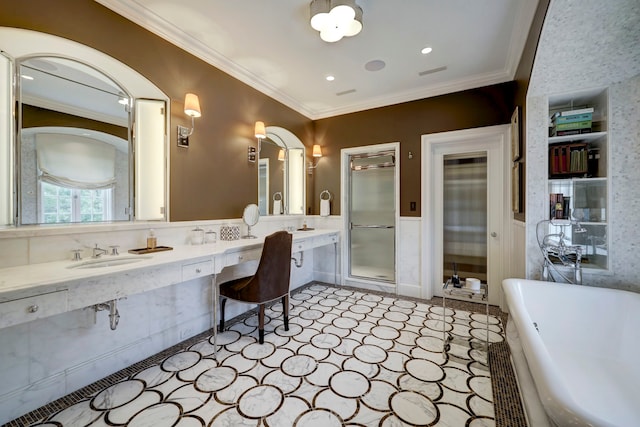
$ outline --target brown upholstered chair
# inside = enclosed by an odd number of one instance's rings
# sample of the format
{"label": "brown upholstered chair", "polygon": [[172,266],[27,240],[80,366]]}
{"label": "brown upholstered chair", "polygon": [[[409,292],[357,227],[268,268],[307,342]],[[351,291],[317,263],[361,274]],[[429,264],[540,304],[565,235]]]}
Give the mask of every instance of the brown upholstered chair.
{"label": "brown upholstered chair", "polygon": [[288,331],[289,294],[292,235],[286,231],[278,231],[266,237],[258,268],[255,275],[234,280],[223,283],[219,286],[219,290],[221,298],[221,314],[219,332],[224,330],[226,298],[259,305],[259,343],[264,344],[264,321],[265,303],[281,298],[283,307],[285,331]]}

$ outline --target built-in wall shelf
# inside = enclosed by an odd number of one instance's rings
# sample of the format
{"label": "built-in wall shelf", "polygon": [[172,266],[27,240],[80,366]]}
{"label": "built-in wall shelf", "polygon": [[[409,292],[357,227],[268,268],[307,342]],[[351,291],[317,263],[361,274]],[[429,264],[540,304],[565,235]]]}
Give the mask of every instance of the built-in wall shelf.
{"label": "built-in wall shelf", "polygon": [[[587,271],[609,271],[609,249],[610,245],[609,220],[609,169],[607,161],[609,148],[608,121],[608,92],[605,88],[565,94],[549,97],[548,161],[549,219],[559,219],[570,220],[570,224],[555,225],[550,223],[548,233],[564,233],[567,245],[578,245],[582,247],[582,268]],[[550,136],[560,133],[569,133],[564,135]]]}

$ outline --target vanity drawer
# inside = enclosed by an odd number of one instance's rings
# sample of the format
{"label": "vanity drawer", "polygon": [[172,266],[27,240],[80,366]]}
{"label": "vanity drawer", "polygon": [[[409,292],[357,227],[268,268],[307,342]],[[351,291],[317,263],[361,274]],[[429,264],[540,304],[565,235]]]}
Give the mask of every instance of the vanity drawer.
{"label": "vanity drawer", "polygon": [[68,310],[67,290],[53,292],[34,296],[0,303],[0,328],[6,327],[62,313]]}
{"label": "vanity drawer", "polygon": [[182,281],[186,281],[201,277],[208,276],[213,274],[213,264],[211,260],[194,263],[182,265]]}
{"label": "vanity drawer", "polygon": [[248,261],[259,260],[261,256],[262,249],[252,249],[254,250],[241,251],[229,253],[225,255],[225,267],[239,264]]}
{"label": "vanity drawer", "polygon": [[307,240],[297,240],[299,241],[294,241],[292,244],[292,253],[295,253],[300,252],[306,250],[309,246],[309,244]]}

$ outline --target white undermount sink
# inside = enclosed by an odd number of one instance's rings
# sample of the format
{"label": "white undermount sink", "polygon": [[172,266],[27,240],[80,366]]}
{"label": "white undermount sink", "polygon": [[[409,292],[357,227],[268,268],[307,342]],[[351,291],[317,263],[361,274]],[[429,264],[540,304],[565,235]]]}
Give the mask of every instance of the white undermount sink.
{"label": "white undermount sink", "polygon": [[152,258],[149,256],[141,256],[138,255],[134,256],[110,256],[103,258],[98,258],[76,263],[67,267],[69,269],[83,269],[102,268],[134,263],[141,261]]}

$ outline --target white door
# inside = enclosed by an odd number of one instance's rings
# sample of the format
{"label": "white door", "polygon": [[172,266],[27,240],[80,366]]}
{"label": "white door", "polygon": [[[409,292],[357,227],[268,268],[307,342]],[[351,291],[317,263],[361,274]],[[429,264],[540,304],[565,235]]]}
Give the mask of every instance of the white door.
{"label": "white door", "polygon": [[[510,182],[508,178],[510,170],[506,162],[508,158],[509,125],[481,128],[426,135],[422,137],[423,168],[422,188],[423,212],[423,297],[442,296],[442,285],[446,277],[451,276],[454,261],[461,278],[476,277],[488,284],[490,305],[499,305],[502,298],[501,283],[508,271],[509,262],[508,243],[510,238],[509,213]],[[472,195],[487,198],[479,203],[468,202]],[[461,173],[454,170],[460,168]]]}

